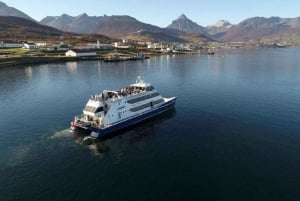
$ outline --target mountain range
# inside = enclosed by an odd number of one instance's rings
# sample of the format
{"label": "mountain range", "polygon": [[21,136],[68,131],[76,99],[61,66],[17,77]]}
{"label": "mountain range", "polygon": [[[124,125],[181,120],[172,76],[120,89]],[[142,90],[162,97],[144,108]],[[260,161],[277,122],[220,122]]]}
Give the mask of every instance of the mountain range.
{"label": "mountain range", "polygon": [[193,33],[188,33],[184,31],[180,30],[173,29],[172,27],[162,28],[149,24],[143,23],[132,17],[124,15],[122,16],[99,16],[97,17],[93,16],[89,16],[85,13],[78,16],[74,17],[64,14],[60,16],[52,17],[47,17],[41,20],[40,23],[45,25],[54,27],[61,30],[70,32],[83,33],[87,34],[91,33],[95,33],[109,36],[115,38],[124,38],[136,40],[149,41],[177,42],[183,43],[185,42],[189,42],[191,39],[203,42],[207,42],[212,41],[207,35],[196,33],[196,31]]}
{"label": "mountain range", "polygon": [[300,41],[300,17],[296,18],[288,18],[272,17],[268,18],[260,17],[254,17],[245,20],[238,24],[230,28],[225,34],[218,39],[224,41],[244,41],[265,42],[272,41],[280,43],[284,42],[289,43],[293,43],[296,41]]}
{"label": "mountain range", "polygon": [[11,16],[0,16],[0,40],[13,41],[18,40],[22,41],[31,40],[40,40],[52,42],[56,42],[61,40],[63,37],[65,42],[66,41],[71,44],[76,44],[77,40],[88,42],[95,42],[96,40],[100,40],[104,42],[109,42],[110,38],[102,35],[92,34],[79,34],[61,31],[55,28],[43,25],[31,20],[19,17]]}
{"label": "mountain range", "polygon": [[148,24],[140,22],[134,18],[126,15],[122,16],[101,16],[97,17],[93,16],[89,16],[84,13],[80,15],[75,17],[64,14],[60,16],[52,17],[47,17],[41,20],[40,23],[46,25],[54,27],[64,31],[80,33],[97,33],[107,35],[114,37],[121,37],[124,33],[128,33],[135,32],[142,29],[156,31],[160,31],[161,28]]}
{"label": "mountain range", "polygon": [[74,17],[66,14],[59,16],[47,16],[39,22],[37,22],[26,14],[14,8],[8,6],[4,3],[0,2],[0,16],[15,16],[27,19],[45,26],[52,27],[63,32],[71,32],[85,34],[99,34],[108,36],[112,38],[124,38],[147,41],[174,42],[190,42],[197,43],[213,41],[228,42],[271,42],[291,44],[300,44],[300,17],[296,18],[288,18],[272,17],[268,18],[260,17],[255,17],[247,19],[235,25],[225,20],[219,20],[216,24],[204,27],[189,19],[186,15],[182,14],[169,25],[164,28],[141,22],[134,18],[126,15],[100,16],[89,16],[85,13]]}

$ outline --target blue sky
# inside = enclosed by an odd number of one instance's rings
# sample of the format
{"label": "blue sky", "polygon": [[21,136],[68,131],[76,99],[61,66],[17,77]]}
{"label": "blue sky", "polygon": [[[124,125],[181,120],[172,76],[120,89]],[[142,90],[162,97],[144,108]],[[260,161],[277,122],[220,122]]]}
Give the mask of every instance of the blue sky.
{"label": "blue sky", "polygon": [[204,26],[214,24],[217,20],[224,19],[236,24],[247,18],[256,16],[269,17],[273,16],[286,17],[296,17],[300,16],[300,0],[183,0],[179,1],[175,0],[146,0],[148,1],[135,0],[52,0],[46,1],[40,0],[0,0],[9,6],[14,7],[24,12],[35,19],[40,20],[46,16],[59,16],[64,13],[74,16],[84,13],[84,12],[91,16],[116,15],[129,15],[136,18],[140,21],[163,27],[167,26],[176,18],[183,13],[189,18],[200,25]]}

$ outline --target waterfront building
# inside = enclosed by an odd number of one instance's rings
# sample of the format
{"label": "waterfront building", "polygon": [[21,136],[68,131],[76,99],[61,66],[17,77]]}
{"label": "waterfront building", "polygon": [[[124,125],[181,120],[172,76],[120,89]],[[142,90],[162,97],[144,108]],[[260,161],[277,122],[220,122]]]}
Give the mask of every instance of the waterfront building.
{"label": "waterfront building", "polygon": [[34,43],[24,43],[24,48],[27,49],[36,49],[37,47],[38,46]]}
{"label": "waterfront building", "polygon": [[75,57],[90,56],[95,56],[97,55],[95,50],[85,49],[71,49],[73,50],[69,50],[64,54],[68,57]]}
{"label": "waterfront building", "polygon": [[20,42],[8,41],[0,41],[0,48],[21,48],[25,45],[24,44]]}

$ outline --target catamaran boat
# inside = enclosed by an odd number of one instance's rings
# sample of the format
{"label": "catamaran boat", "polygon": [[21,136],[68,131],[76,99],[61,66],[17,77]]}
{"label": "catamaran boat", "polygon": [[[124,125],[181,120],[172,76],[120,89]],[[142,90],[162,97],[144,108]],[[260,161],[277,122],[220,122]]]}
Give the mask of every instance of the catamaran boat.
{"label": "catamaran boat", "polygon": [[102,137],[153,117],[175,107],[176,97],[166,98],[162,97],[158,91],[149,83],[146,82],[138,75],[136,82],[124,88],[117,90],[105,90],[99,94],[91,96],[83,110],[83,114],[75,116],[70,128],[71,130],[82,129],[91,131],[90,136],[94,138]]}

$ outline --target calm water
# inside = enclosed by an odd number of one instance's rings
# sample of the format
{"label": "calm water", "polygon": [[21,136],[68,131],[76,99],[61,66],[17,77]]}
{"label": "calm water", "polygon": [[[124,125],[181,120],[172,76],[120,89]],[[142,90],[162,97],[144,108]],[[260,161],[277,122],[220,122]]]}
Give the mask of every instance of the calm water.
{"label": "calm water", "polygon": [[[220,53],[214,56],[170,56],[154,57],[143,62],[105,63],[96,61],[66,63],[14,68],[0,68],[0,201],[20,200],[25,201],[70,200],[132,200],[231,200],[300,200],[299,188],[300,180],[300,49],[267,49],[265,50],[243,50]],[[178,96],[176,109],[143,124],[136,126],[120,135],[89,145],[83,144],[80,133],[71,134],[67,129],[74,115],[79,114],[90,95],[106,89],[120,88],[134,82],[137,75],[141,75],[155,86],[165,97]]]}

